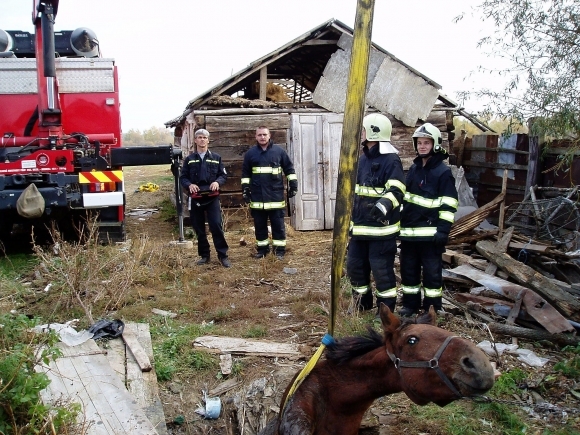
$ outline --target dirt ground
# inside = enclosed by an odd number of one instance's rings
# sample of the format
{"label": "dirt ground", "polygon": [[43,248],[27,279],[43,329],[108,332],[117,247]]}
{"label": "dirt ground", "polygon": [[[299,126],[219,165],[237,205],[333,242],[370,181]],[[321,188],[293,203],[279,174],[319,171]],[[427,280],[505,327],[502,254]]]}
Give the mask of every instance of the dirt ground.
{"label": "dirt ground", "polygon": [[[283,262],[270,257],[262,260],[252,259],[254,241],[252,223],[245,210],[225,213],[230,258],[234,267],[225,270],[218,262],[212,247],[212,263],[206,266],[195,266],[197,254],[195,241],[193,249],[183,249],[167,243],[178,240],[179,232],[176,219],[166,219],[167,214],[161,210],[148,216],[129,216],[126,222],[129,238],[148,237],[154,241],[167,259],[167,265],[175,270],[175,285],[169,287],[166,280],[153,280],[138,290],[147,310],[152,307],[177,313],[179,323],[218,323],[221,331],[235,337],[248,336],[260,326],[264,332],[259,338],[276,342],[300,344],[305,355],[311,355],[328,329],[332,235],[331,231],[297,232],[288,227],[288,250]],[[202,391],[214,389],[225,380],[213,372],[205,377],[194,373],[178,373],[170,382],[160,383],[161,398],[170,434],[231,434],[232,421],[230,410],[239,406],[239,400],[247,404],[244,434],[250,434],[267,419],[275,415],[279,399],[291,376],[303,366],[306,361],[280,358],[234,357],[234,362],[243,367],[237,377],[242,382],[240,386],[221,395],[223,406],[222,416],[216,420],[205,420],[194,411],[203,403]],[[531,389],[523,389],[519,401],[540,401],[531,390],[551,375],[550,387],[542,390],[542,399],[552,404],[568,408],[578,408],[578,400],[568,391],[579,387],[553,374],[553,365],[561,359],[558,350],[545,344],[539,348],[521,339],[520,346],[534,349],[539,356],[551,359],[543,368],[531,368],[508,353],[496,360],[500,372],[508,371],[516,367],[529,372],[528,384]],[[407,433],[444,434],[444,430],[431,422],[426,425],[409,417],[411,403],[403,393],[378,399],[365,416],[362,433],[390,434]],[[159,208],[160,204],[170,208],[167,200],[174,188],[169,169],[161,167],[136,168],[126,170],[127,210]],[[440,318],[441,326],[477,343],[490,339],[490,334],[476,322],[470,322],[460,313],[451,314]],[[352,335],[373,321],[374,313],[352,316],[347,314],[350,299],[344,291],[340,300],[336,336]],[[526,422],[536,429],[532,433],[549,433],[560,424],[557,416],[535,415]],[[127,318],[151,315],[135,305],[124,308],[121,312]],[[138,188],[148,182],[159,183],[160,191],[142,193]],[[510,337],[494,337],[498,342],[511,343]],[[271,390],[255,383],[263,378]],[[485,429],[484,433],[501,433]],[[191,230],[186,226],[188,238]]]}

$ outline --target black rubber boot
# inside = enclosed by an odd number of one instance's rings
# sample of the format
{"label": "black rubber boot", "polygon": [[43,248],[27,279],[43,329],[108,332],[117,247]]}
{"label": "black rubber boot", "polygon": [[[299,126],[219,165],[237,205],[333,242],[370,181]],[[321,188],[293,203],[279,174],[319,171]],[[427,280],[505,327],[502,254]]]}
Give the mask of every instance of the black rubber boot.
{"label": "black rubber boot", "polygon": [[398,311],[399,316],[409,317],[414,315],[418,313],[420,307],[421,297],[420,293],[416,294],[403,294],[402,303],[403,307]]}
{"label": "black rubber boot", "polygon": [[377,298],[377,316],[380,312],[380,305],[381,303],[385,304],[394,314],[396,303],[396,298]]}
{"label": "black rubber boot", "polygon": [[430,306],[434,307],[435,312],[437,312],[441,311],[442,307],[442,297],[437,297],[433,298],[429,297],[424,297],[422,306],[424,311],[428,313]]}

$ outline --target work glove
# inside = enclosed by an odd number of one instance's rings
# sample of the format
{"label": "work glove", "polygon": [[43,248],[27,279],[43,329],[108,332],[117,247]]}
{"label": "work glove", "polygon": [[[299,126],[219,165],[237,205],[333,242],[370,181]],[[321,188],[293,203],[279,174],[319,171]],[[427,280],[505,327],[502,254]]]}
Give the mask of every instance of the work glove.
{"label": "work glove", "polygon": [[376,202],[372,207],[370,211],[370,217],[381,223],[385,224],[387,215],[389,214],[392,209],[392,202],[386,198],[382,198]]}
{"label": "work glove", "polygon": [[249,188],[244,188],[243,191],[243,199],[246,204],[249,204],[251,201],[251,193]]}
{"label": "work glove", "polygon": [[292,198],[292,197],[296,196],[297,192],[297,190],[292,188],[291,187],[288,191],[288,198]]}
{"label": "work glove", "polygon": [[444,247],[447,245],[448,239],[448,234],[441,232],[437,231],[434,236],[433,239],[434,245],[440,247]]}

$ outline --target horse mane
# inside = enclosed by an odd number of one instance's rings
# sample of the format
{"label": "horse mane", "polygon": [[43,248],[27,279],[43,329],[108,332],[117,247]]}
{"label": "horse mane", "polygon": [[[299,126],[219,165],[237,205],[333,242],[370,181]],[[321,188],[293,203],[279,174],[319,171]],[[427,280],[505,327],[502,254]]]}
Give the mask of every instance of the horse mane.
{"label": "horse mane", "polygon": [[365,354],[383,345],[385,338],[370,326],[367,326],[367,330],[365,334],[359,336],[343,337],[345,338],[336,339],[334,343],[326,347],[325,354],[326,359],[338,365],[344,363],[345,363],[354,358]]}
{"label": "horse mane", "polygon": [[[326,359],[338,365],[345,363],[356,357],[363,355],[384,345],[385,341],[384,336],[376,331],[373,327],[369,325],[365,334],[356,336],[347,337],[336,339],[334,343],[326,346],[325,353]],[[430,318],[428,313],[413,318],[405,317],[401,318],[401,323],[397,330],[401,330],[412,324],[430,324]]]}

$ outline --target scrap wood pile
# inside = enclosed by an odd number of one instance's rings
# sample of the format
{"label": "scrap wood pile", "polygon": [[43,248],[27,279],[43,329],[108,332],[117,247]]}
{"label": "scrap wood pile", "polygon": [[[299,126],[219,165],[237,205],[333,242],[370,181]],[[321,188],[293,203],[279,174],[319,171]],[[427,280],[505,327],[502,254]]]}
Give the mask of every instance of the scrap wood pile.
{"label": "scrap wood pile", "polygon": [[[447,249],[443,256],[445,266],[444,275],[445,286],[448,291],[445,296],[446,301],[457,309],[486,322],[491,330],[500,334],[537,340],[547,339],[563,345],[580,343],[575,331],[580,330],[580,251],[576,245],[579,234],[580,217],[576,205],[577,187],[570,189],[546,189],[557,196],[538,199],[535,195],[542,189],[532,188],[521,203],[512,204],[508,209],[504,208],[505,191],[492,201],[457,220],[452,228]],[[479,224],[499,208],[500,212],[499,227],[485,230],[478,230]],[[507,229],[502,228],[505,222]]]}

